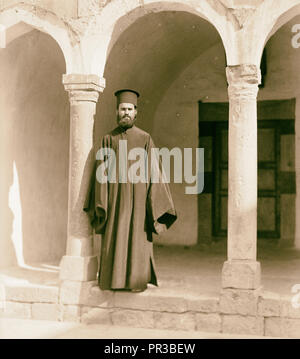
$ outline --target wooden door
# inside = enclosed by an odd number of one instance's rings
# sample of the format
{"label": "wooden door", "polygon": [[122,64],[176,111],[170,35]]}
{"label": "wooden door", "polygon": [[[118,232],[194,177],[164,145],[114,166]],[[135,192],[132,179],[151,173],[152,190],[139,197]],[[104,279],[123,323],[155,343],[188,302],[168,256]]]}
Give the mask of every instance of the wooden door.
{"label": "wooden door", "polygon": [[[259,238],[280,238],[280,196],[278,176],[280,157],[280,143],[279,139],[280,133],[280,123],[275,121],[258,121],[258,215],[257,219],[258,235]],[[218,237],[226,236],[227,232],[227,214],[228,192],[228,123],[221,122],[217,122],[214,141],[215,145],[215,167],[214,171],[215,175],[214,202],[214,218],[213,222],[214,226],[214,236]]]}

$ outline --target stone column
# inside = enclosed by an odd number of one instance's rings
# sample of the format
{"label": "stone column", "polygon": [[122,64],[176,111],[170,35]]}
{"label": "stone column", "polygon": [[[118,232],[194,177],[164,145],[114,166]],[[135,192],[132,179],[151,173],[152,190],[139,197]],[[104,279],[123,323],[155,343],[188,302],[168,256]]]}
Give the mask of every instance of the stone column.
{"label": "stone column", "polygon": [[257,231],[257,101],[258,85],[261,79],[260,70],[254,65],[227,66],[226,72],[229,85],[228,89],[229,97],[229,134],[228,138],[229,146],[229,176],[228,181],[229,185],[228,192],[228,259],[224,264],[222,274],[222,288],[255,289],[260,288],[260,263],[256,261]]}
{"label": "stone column", "polygon": [[295,160],[296,182],[296,220],[295,227],[296,225],[295,232],[295,248],[300,249],[300,96],[297,96],[296,101],[296,108],[295,131]]}
{"label": "stone column", "polygon": [[105,86],[105,80],[95,75],[63,75],[63,83],[66,90],[69,94],[70,104],[70,139],[69,162],[68,222],[67,235],[67,247],[66,256],[63,257],[60,264],[60,280],[87,282],[96,280],[97,266],[97,256],[94,255],[93,248],[93,232],[86,214],[83,210],[84,201],[87,193],[94,159],[92,151],[93,143],[93,133],[94,119],[99,93],[103,91]]}

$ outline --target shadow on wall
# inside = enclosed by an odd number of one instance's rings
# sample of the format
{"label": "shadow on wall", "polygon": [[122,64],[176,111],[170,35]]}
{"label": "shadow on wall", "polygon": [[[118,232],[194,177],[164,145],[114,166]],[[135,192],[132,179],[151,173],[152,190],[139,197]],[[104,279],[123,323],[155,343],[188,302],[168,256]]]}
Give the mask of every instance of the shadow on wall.
{"label": "shadow on wall", "polygon": [[0,268],[38,262],[57,262],[65,253],[66,248],[68,181],[69,125],[69,100],[61,82],[62,75],[65,71],[64,59],[60,49],[54,40],[49,36],[35,30],[13,41],[7,48],[0,52],[0,75],[1,79],[0,90],[1,128],[1,167],[3,171],[1,176],[0,219]]}

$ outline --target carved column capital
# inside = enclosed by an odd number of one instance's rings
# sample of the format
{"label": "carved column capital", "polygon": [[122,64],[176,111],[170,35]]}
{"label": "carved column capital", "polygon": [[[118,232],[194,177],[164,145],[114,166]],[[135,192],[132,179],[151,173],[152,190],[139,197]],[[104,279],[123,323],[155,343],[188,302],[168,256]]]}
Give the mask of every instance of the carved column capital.
{"label": "carved column capital", "polygon": [[105,88],[105,79],[95,75],[70,74],[65,74],[67,75],[63,75],[63,83],[66,91],[69,93],[69,97],[71,105],[80,102],[85,102],[85,101],[97,103],[99,97],[99,93],[103,92]]}
{"label": "carved column capital", "polygon": [[239,98],[252,99],[257,97],[258,90],[258,86],[261,82],[261,72],[259,68],[255,65],[251,65],[243,64],[244,65],[229,66],[226,68],[226,72],[227,80],[229,85],[228,90],[229,98],[232,99]]}

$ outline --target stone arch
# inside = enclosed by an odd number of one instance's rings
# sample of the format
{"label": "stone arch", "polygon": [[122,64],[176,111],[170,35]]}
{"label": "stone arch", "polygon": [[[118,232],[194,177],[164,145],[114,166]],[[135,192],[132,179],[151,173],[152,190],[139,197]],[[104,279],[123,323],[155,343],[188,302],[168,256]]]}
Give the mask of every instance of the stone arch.
{"label": "stone arch", "polygon": [[298,15],[300,15],[300,3],[298,3],[298,4],[291,7],[287,10],[288,9],[284,9],[285,11],[279,13],[275,23],[271,30],[269,32],[266,38],[265,43],[266,44],[270,37],[279,30],[282,26],[288,22],[294,17]]}
{"label": "stone arch", "polygon": [[0,22],[2,34],[2,42],[4,42],[4,47],[10,42],[28,32],[34,29],[36,29],[51,36],[58,44],[63,54],[65,60],[67,73],[72,73],[74,70],[72,42],[75,42],[75,36],[69,29],[66,24],[53,13],[39,7],[22,4],[3,10],[0,14]]}
{"label": "stone arch", "polygon": [[279,0],[276,4],[275,8],[272,0],[265,0],[260,7],[256,10],[255,15],[255,20],[251,24],[248,30],[251,35],[251,41],[252,45],[255,49],[255,53],[252,55],[254,56],[252,60],[253,63],[259,64],[265,46],[268,41],[272,35],[278,31],[282,26],[291,20],[295,16],[300,14],[300,4],[299,0]]}
{"label": "stone arch", "polygon": [[226,25],[226,17],[227,11],[225,7],[219,3],[206,0],[199,3],[194,4],[187,0],[159,1],[147,0],[143,1],[143,5],[138,5],[134,2],[130,2],[126,7],[121,0],[116,0],[107,4],[103,10],[98,20],[101,25],[101,33],[98,38],[95,47],[92,64],[93,71],[99,75],[103,76],[105,65],[112,48],[124,31],[140,18],[151,13],[155,13],[171,11],[184,12],[190,13],[200,17],[213,25],[221,38],[227,55],[232,50],[233,52],[230,30]]}

